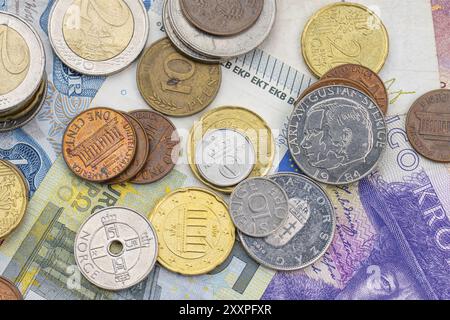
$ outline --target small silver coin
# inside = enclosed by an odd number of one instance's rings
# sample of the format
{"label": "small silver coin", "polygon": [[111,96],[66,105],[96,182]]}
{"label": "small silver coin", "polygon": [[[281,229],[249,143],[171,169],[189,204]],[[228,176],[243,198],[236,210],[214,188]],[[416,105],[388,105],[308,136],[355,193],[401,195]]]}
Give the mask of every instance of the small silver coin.
{"label": "small silver coin", "polygon": [[230,198],[230,214],[238,230],[247,235],[254,237],[265,237],[275,232],[284,225],[288,215],[288,211],[289,207],[288,198],[284,190],[275,181],[265,178],[252,178],[246,180],[238,185],[233,192]]}
{"label": "small silver coin", "polygon": [[104,289],[114,291],[126,289],[139,283],[147,277],[155,265],[158,253],[157,235],[152,225],[145,217],[130,209],[121,207],[111,207],[99,211],[89,217],[80,228],[75,238],[74,249],[76,262],[82,273],[92,284]]}
{"label": "small silver coin", "polygon": [[248,177],[253,170],[256,162],[256,154],[255,149],[251,141],[244,135],[234,130],[228,129],[221,129],[208,132],[204,135],[201,141],[197,146],[195,153],[195,162],[199,172],[209,182],[219,187],[230,187],[236,185]]}

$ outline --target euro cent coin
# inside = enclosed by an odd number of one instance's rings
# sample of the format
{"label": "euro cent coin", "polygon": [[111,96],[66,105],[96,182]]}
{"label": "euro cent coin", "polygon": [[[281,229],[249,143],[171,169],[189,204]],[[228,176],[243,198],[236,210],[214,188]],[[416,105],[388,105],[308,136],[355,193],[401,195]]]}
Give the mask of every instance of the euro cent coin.
{"label": "euro cent coin", "polygon": [[17,287],[9,280],[3,277],[0,277],[0,301],[8,301],[19,300],[23,300],[23,297],[21,293]]}

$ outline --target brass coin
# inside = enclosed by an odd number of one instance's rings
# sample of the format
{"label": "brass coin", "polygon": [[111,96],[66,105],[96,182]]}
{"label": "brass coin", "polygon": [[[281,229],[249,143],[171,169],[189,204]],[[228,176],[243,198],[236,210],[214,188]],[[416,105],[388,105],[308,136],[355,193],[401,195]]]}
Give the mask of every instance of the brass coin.
{"label": "brass coin", "polygon": [[157,111],[166,115],[178,117],[189,116],[204,110],[215,98],[219,90],[221,82],[221,69],[219,65],[209,64],[204,64],[194,61],[179,53],[173,46],[168,38],[165,38],[156,42],[149,48],[146,51],[141,58],[138,66],[137,77],[138,86],[142,96],[151,107]]}
{"label": "brass coin", "polygon": [[0,301],[4,301],[23,300],[23,297],[21,293],[17,287],[9,280],[3,277],[0,277]]}
{"label": "brass coin", "polygon": [[156,206],[149,217],[157,232],[159,247],[158,262],[164,267],[174,272],[186,275],[198,275],[207,273],[213,270],[225,261],[230,254],[235,242],[235,228],[230,217],[227,204],[215,194],[207,190],[199,188],[189,188],[187,189],[178,189],[161,200]]}

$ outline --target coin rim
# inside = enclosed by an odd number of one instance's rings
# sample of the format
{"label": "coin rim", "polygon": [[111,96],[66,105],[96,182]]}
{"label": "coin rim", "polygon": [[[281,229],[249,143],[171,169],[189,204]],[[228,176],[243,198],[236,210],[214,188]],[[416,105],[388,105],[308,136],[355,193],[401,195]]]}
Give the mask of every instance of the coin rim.
{"label": "coin rim", "polygon": [[[16,301],[20,301],[25,299],[24,298],[21,292],[17,286],[10,280],[2,276],[0,276],[0,282],[4,282],[11,290],[16,297],[17,298]],[[5,301],[4,299],[3,301]]]}

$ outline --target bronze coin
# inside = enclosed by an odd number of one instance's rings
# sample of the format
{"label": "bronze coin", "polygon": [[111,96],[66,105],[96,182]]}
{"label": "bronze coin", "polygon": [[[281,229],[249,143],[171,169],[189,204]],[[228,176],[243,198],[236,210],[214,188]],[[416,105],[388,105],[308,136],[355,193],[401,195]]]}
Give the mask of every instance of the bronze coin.
{"label": "bronze coin", "polygon": [[150,145],[150,152],[144,167],[131,181],[132,183],[141,184],[147,184],[155,182],[163,178],[173,170],[179,158],[179,148],[180,138],[173,123],[163,115],[150,110],[140,110],[129,113],[133,116],[143,125],[149,139]]}
{"label": "bronze coin", "polygon": [[131,164],[135,156],[137,145],[136,133],[127,118],[119,112],[108,108],[101,108],[88,109],[76,117],[69,124],[63,138],[63,155],[67,164],[74,174],[83,179],[95,182],[105,182],[116,177],[125,171]]}
{"label": "bronze coin", "polygon": [[406,124],[406,129],[409,141],[416,151],[427,158],[439,162],[450,162],[450,90],[446,89],[439,89],[427,93],[414,102],[408,113]]}
{"label": "bronze coin", "polygon": [[0,277],[0,301],[7,300],[23,300],[23,297],[21,293],[15,285],[9,280],[3,277]]}
{"label": "bronze coin", "polygon": [[242,32],[253,26],[260,16],[264,6],[264,0],[180,0],[181,7],[184,15],[191,23],[199,29],[207,33],[220,36],[231,36]]}
{"label": "bronze coin", "polygon": [[345,64],[336,67],[327,72],[321,79],[330,78],[343,78],[355,81],[361,84],[366,90],[370,92],[372,97],[374,97],[375,101],[385,115],[387,112],[389,103],[387,90],[381,78],[374,72],[368,68],[360,65],[352,64]]}

